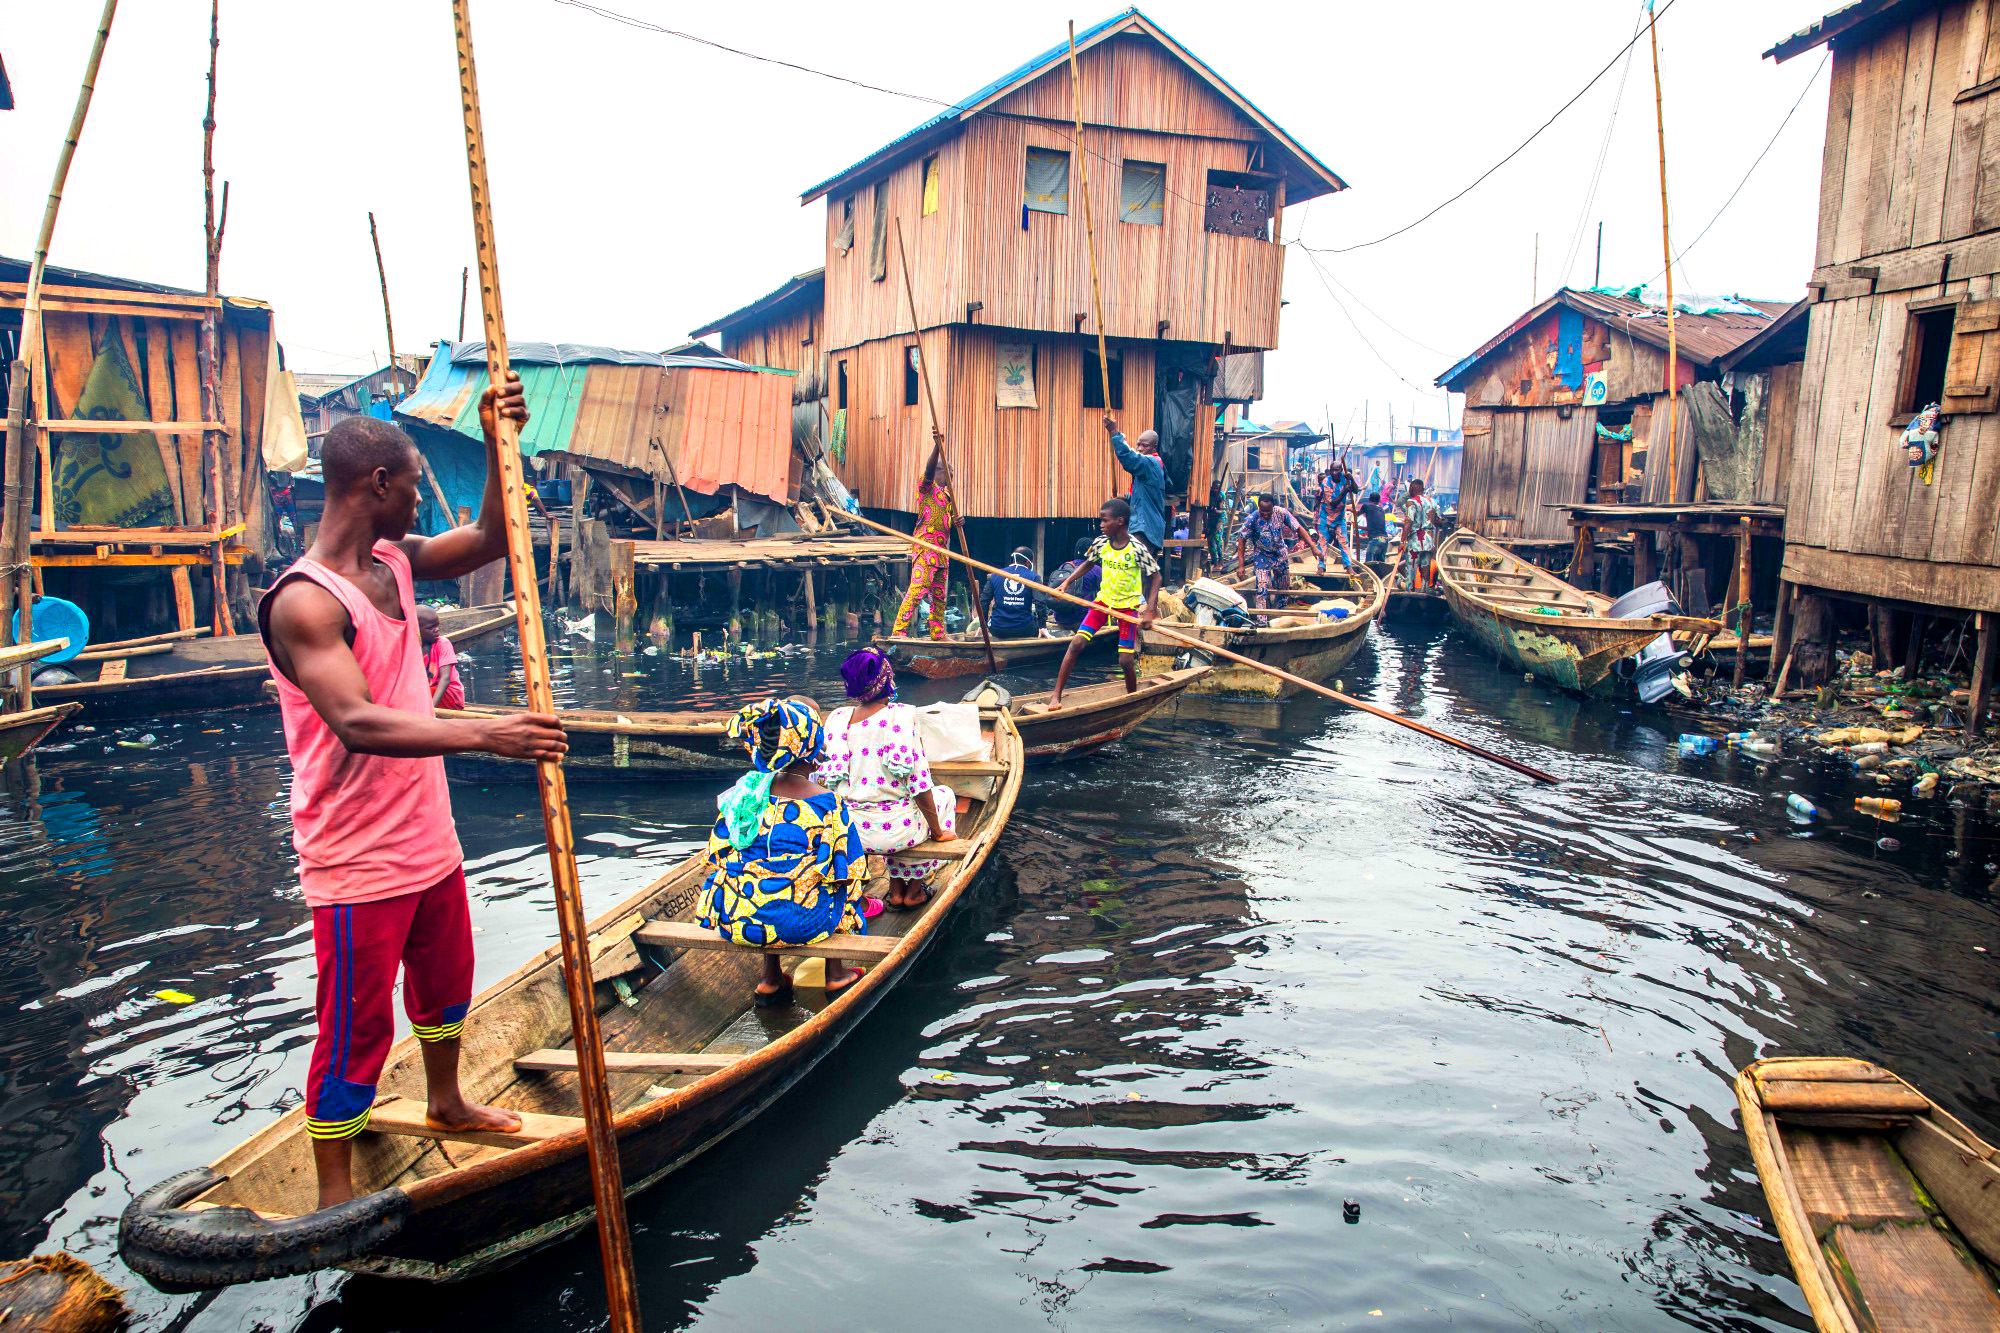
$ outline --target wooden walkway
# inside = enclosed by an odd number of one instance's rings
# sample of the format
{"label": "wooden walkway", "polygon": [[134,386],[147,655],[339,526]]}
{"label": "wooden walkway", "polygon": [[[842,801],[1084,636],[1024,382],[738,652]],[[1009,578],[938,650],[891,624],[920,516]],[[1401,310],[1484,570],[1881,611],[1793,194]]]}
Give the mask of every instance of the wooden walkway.
{"label": "wooden walkway", "polygon": [[779,537],[736,541],[714,540],[638,540],[613,544],[631,546],[634,566],[661,569],[702,569],[870,566],[906,561],[910,549],[903,543],[890,538],[859,537]]}

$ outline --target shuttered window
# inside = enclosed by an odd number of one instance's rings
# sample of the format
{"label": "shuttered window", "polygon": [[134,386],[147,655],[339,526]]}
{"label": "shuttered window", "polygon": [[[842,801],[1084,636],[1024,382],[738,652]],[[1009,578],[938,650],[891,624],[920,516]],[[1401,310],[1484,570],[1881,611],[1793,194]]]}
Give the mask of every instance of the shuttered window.
{"label": "shuttered window", "polygon": [[854,199],[850,196],[840,203],[840,224],[834,239],[835,250],[843,256],[849,253],[853,247],[855,235],[854,216]]}
{"label": "shuttered window", "polygon": [[939,164],[937,156],[933,155],[925,159],[922,166],[922,202],[921,215],[928,216],[937,213],[939,206]]}
{"label": "shuttered window", "polygon": [[2000,386],[1996,386],[1995,353],[2000,351],[2000,300],[1979,300],[1960,303],[1953,319],[1951,346],[1943,384],[1942,408],[1945,413],[1993,412],[2000,403]]}
{"label": "shuttered window", "polygon": [[871,217],[870,266],[869,275],[872,281],[884,281],[887,273],[886,257],[888,210],[888,185],[886,179],[876,183],[873,187],[871,205]]}
{"label": "shuttered window", "polygon": [[1024,193],[1024,207],[1029,211],[1067,215],[1069,199],[1069,153],[1062,151],[1031,146],[1026,149]]}
{"label": "shuttered window", "polygon": [[1163,224],[1165,191],[1164,182],[1164,164],[1125,159],[1122,170],[1121,183],[1120,215],[1122,221],[1143,225],[1159,226]]}

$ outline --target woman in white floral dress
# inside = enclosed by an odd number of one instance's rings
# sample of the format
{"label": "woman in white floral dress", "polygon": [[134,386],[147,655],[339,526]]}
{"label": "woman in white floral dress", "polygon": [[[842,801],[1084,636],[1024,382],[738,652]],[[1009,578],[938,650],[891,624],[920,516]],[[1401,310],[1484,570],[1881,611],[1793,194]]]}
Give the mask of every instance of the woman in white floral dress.
{"label": "woman in white floral dress", "polygon": [[[825,747],[816,775],[820,784],[843,797],[867,852],[878,855],[900,851],[927,842],[955,842],[955,793],[934,782],[920,733],[917,709],[896,701],[893,665],[874,648],[864,648],[849,656],[841,667],[851,705],[834,710],[825,720]],[[898,859],[888,862],[892,883],[886,905],[901,911],[919,907],[931,898],[925,879],[944,861]]]}

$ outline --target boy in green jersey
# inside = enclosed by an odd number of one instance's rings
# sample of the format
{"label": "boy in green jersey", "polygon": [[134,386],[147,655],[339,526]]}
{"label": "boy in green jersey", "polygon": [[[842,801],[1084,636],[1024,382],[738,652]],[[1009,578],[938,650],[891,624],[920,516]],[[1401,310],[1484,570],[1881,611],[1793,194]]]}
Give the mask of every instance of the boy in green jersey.
{"label": "boy in green jersey", "polygon": [[1057,589],[1063,592],[1092,565],[1101,569],[1101,580],[1095,605],[1086,613],[1065,653],[1046,711],[1058,710],[1075,660],[1097,633],[1106,629],[1115,612],[1127,613],[1118,617],[1119,657],[1129,694],[1137,691],[1136,661],[1141,628],[1153,624],[1161,577],[1157,561],[1143,542],[1134,541],[1129,530],[1130,506],[1123,498],[1112,498],[1100,508],[1100,537],[1089,547],[1082,560]]}

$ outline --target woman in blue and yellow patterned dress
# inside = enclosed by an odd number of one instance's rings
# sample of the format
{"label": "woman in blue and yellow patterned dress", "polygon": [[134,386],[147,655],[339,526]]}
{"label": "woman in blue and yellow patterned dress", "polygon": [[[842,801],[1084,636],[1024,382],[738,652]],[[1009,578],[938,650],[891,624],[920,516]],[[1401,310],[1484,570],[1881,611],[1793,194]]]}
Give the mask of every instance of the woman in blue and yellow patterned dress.
{"label": "woman in blue and yellow patterned dress", "polygon": [[[813,781],[812,769],[824,749],[824,732],[811,706],[801,701],[768,699],[742,709],[729,723],[729,735],[744,744],[753,768],[717,800],[720,812],[706,852],[711,871],[698,902],[696,922],[735,943],[757,947],[815,944],[838,932],[864,934],[865,851],[843,800]],[[793,988],[779,967],[779,954],[766,953],[755,1003],[762,1008],[790,1003]],[[831,959],[826,962],[826,993],[831,999],[859,980],[862,970]]]}

